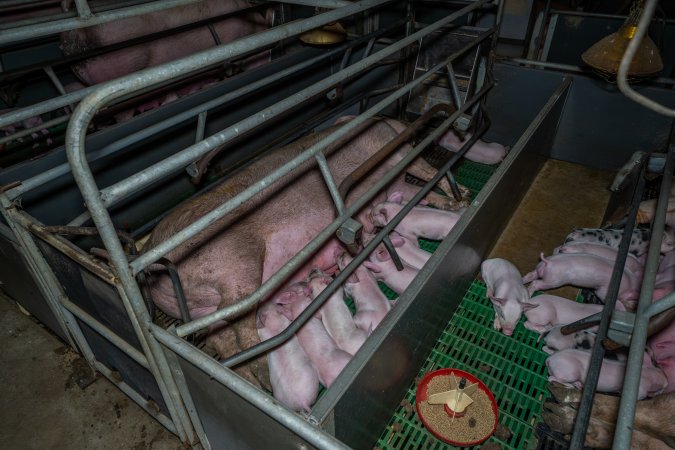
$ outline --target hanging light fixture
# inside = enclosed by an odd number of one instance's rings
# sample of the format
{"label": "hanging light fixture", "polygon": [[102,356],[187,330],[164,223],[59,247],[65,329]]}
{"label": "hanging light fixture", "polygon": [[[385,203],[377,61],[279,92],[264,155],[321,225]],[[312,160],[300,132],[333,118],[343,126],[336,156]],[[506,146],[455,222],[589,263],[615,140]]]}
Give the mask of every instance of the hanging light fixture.
{"label": "hanging light fixture", "polygon": [[[347,38],[347,33],[339,22],[333,22],[323,26],[306,32],[300,35],[299,38],[302,42],[312,45],[330,45],[343,42]],[[316,15],[323,11],[318,6],[315,10],[314,15]]]}
{"label": "hanging light fixture", "polygon": [[[581,55],[582,60],[607,79],[615,79],[622,57],[629,43],[635,35],[638,21],[643,10],[644,0],[637,0],[632,4],[630,13],[623,25],[616,32],[609,35],[597,42]],[[648,77],[659,73],[663,68],[662,59],[656,46],[649,36],[645,35],[628,70],[628,76],[634,79]]]}

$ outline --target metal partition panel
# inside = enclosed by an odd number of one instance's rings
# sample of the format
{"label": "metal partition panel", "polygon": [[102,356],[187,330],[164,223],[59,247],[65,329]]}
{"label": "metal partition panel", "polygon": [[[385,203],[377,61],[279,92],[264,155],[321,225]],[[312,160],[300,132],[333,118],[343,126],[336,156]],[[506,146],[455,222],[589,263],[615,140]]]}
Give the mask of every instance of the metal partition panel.
{"label": "metal partition panel", "polygon": [[[670,122],[668,118],[651,111],[631,101],[618,91],[615,85],[609,85],[596,78],[570,73],[573,83],[551,153],[552,158],[580,164],[604,170],[617,170],[637,151],[651,152],[665,148],[670,128]],[[488,138],[508,144],[511,124],[520,124],[524,119],[523,114],[528,112],[541,100],[543,92],[560,78],[561,72],[522,67],[508,64],[495,64],[495,76],[500,84],[505,85],[507,89],[495,89],[496,95],[504,97],[500,108],[490,108],[493,125]],[[642,85],[641,92],[667,106],[675,107],[675,91]]]}
{"label": "metal partition panel", "polygon": [[468,284],[474,277],[482,261],[496,241],[545,160],[555,135],[569,88],[569,79],[562,80],[559,76],[559,87],[530,125],[462,218],[449,237],[442,243],[411,285],[399,299],[397,305],[378,327],[331,387],[313,408],[312,415],[327,428],[333,430],[336,437],[354,448],[370,448],[380,435],[392,412],[418,372],[419,367],[457,307]]}
{"label": "metal partition panel", "polygon": [[187,361],[178,357],[179,362],[185,376],[189,390],[210,445],[213,450],[227,449],[248,450],[274,449],[283,450],[313,449],[314,447],[248,402],[235,392],[227,388]]}
{"label": "metal partition panel", "polygon": [[0,282],[2,282],[2,290],[32,314],[42,323],[67,343],[68,339],[51,309],[41,293],[21,254],[20,248],[13,238],[12,230],[0,223],[0,254],[5,264],[0,264]]}
{"label": "metal partition panel", "polygon": [[[143,350],[115,287],[105,282],[94,275],[55,248],[38,239],[38,245],[62,286],[69,300],[81,308],[140,352]],[[132,358],[79,319],[79,325],[85,338],[97,360],[112,370],[118,372],[122,380],[140,393],[143,398],[152,399],[164,414],[169,414],[157,384],[151,373]]]}

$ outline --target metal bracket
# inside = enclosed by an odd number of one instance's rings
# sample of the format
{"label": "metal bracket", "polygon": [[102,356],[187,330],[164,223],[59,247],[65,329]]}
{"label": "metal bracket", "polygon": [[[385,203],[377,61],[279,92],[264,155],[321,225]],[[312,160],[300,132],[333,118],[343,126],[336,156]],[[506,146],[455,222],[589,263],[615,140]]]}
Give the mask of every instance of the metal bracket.
{"label": "metal bracket", "polygon": [[453,123],[453,127],[458,131],[462,132],[466,132],[469,128],[473,119],[473,116],[466,114],[461,114]]}
{"label": "metal bracket", "polygon": [[618,344],[628,347],[631,341],[633,332],[633,328],[635,321],[635,314],[633,313],[622,311],[614,311],[612,317],[607,334],[608,338]]}
{"label": "metal bracket", "polygon": [[341,242],[342,241],[347,247],[348,251],[352,254],[356,254],[358,251],[359,243],[363,226],[361,223],[352,218],[348,218],[340,227],[335,234]]}

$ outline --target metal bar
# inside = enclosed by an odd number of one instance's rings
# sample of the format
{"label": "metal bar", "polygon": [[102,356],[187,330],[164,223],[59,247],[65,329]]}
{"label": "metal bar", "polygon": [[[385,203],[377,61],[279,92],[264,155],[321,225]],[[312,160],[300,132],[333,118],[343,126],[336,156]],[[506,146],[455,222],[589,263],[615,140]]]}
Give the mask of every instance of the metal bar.
{"label": "metal bar", "polygon": [[344,201],[340,195],[335,180],[330,171],[325,155],[321,152],[314,155],[324,180],[329,190],[339,216],[344,215],[345,209]]}
{"label": "metal bar", "polygon": [[62,84],[56,75],[52,67],[53,66],[46,66],[42,69],[52,82],[56,88],[59,93],[59,94],[63,95],[67,94]]}
{"label": "metal bar", "polygon": [[92,17],[92,13],[87,2],[87,0],[74,0],[79,17],[80,20],[84,20],[85,21],[91,18]]}
{"label": "metal bar", "polygon": [[[220,320],[241,314],[255,305],[275,289],[302,264],[304,260],[319,249],[321,245],[333,235],[345,220],[366,205],[369,200],[378,192],[419,155],[424,147],[418,146],[407,155],[388,173],[379,180],[360,198],[347,208],[346,216],[337,218],[304,248],[271,277],[253,294],[234,305],[229,306],[176,328],[177,334],[182,337],[192,333]],[[461,108],[451,116],[453,120],[482,97],[493,84],[485,87]],[[378,107],[379,103],[363,114],[369,117],[373,115],[372,110]],[[431,134],[436,138],[436,130]],[[318,143],[313,147],[318,147],[322,143]],[[344,130],[344,126],[337,131]],[[311,152],[312,148],[306,151]]]}
{"label": "metal bar", "polygon": [[[295,319],[280,333],[273,337],[225,359],[222,364],[227,367],[233,367],[259,355],[281,344],[287,340],[297,331],[318,311],[334,290],[338,288],[349,276],[368,256],[380,242],[384,241],[393,230],[407,214],[438,182],[455,162],[462,157],[484,132],[488,126],[484,126],[463,145],[459,151],[452,156],[425,186],[414,195],[392,219],[389,223],[378,232],[373,240],[367,244],[364,248],[306,308],[299,316]],[[452,116],[432,132],[401,161],[389,172],[395,174],[400,172],[430,144],[444,132],[456,118]],[[381,183],[380,189],[386,185]]]}
{"label": "metal bar", "polygon": [[206,374],[240,396],[249,403],[276,420],[276,421],[314,446],[323,449],[351,450],[336,438],[310,423],[299,415],[292,413],[285,407],[260,390],[241,378],[230,370],[226,370],[212,358],[188,344],[181,339],[154,324],[150,324],[150,330],[157,340],[179,356],[198,367]]}
{"label": "metal bar", "polygon": [[[108,187],[101,192],[104,204],[109,205],[113,199],[123,198],[132,193],[147,186],[167,173],[184,167],[210,150],[286,111],[322,92],[329,87],[360,72],[379,60],[416,41],[419,36],[430,33],[452,21],[460,15],[481,5],[489,0],[480,0],[475,4],[436,22],[425,29],[388,47],[301,91],[220,132],[216,133],[198,144],[193,145],[167,159],[147,168],[143,173],[137,174]],[[77,110],[78,117],[70,121],[68,135],[73,143],[79,147],[84,140],[84,134],[89,122],[95,113],[96,104],[104,100],[108,93],[114,97],[120,95],[127,83],[122,81],[136,78],[125,77],[118,79],[119,83],[113,86],[104,86],[93,95],[82,101]],[[375,4],[385,3],[393,0],[364,0],[361,5],[371,2]],[[226,48],[230,45],[247,40],[248,38],[218,48],[217,50]],[[271,30],[254,36],[262,36],[272,31]],[[329,12],[317,17],[333,14]],[[180,61],[186,61],[191,58],[187,58]]]}
{"label": "metal bar", "polygon": [[629,86],[627,79],[628,70],[633,60],[639,46],[647,32],[657,3],[657,0],[646,0],[635,34],[630,41],[622,58],[617,75],[617,83],[620,91],[626,96],[637,103],[658,113],[670,117],[675,117],[675,109],[668,108],[653,100],[643,95],[639,94]]}
{"label": "metal bar", "polygon": [[461,105],[461,99],[459,93],[459,89],[457,84],[457,80],[455,74],[452,64],[448,64],[447,67],[448,77],[451,95],[452,95],[454,106],[458,109]]}
{"label": "metal bar", "polygon": [[115,333],[77,305],[64,296],[60,299],[63,306],[75,316],[117,347],[128,355],[135,361],[145,368],[149,370],[148,362],[144,355],[131,345],[121,338]]}
{"label": "metal bar", "polygon": [[[0,138],[0,145],[32,134],[48,128],[68,121],[71,115],[64,115],[48,121],[34,127],[22,130],[10,135]],[[17,197],[11,196],[9,197],[13,199]]]}
{"label": "metal bar", "polygon": [[[540,67],[561,70],[567,72],[571,72],[589,75],[593,75],[593,71],[589,68],[567,64],[533,60],[524,58],[498,57],[499,62],[514,63],[536,66]],[[671,78],[659,77],[652,80],[652,83],[671,85],[675,84],[675,79]]]}
{"label": "metal bar", "polygon": [[16,239],[23,254],[24,258],[34,277],[40,291],[67,339],[70,346],[77,349],[75,342],[69,331],[71,328],[68,317],[64,315],[59,305],[60,294],[61,287],[57,280],[29,232],[15,221],[12,216],[16,214],[16,208],[4,193],[0,191],[0,212],[6,220]]}
{"label": "metal bar", "polygon": [[[616,19],[624,21],[626,20],[627,16],[597,13],[583,12],[582,11],[564,10],[552,9],[550,12],[551,15],[556,14],[561,15],[576,16],[593,18],[597,18]],[[669,19],[665,19],[665,23],[675,23],[675,20]]]}
{"label": "metal bar", "polygon": [[[162,11],[171,8],[202,2],[204,0],[162,0],[142,4],[98,13],[87,18],[83,18],[77,17],[39,22],[39,26],[32,24],[0,30],[0,45],[18,41],[40,37],[62,32],[96,25],[158,11]],[[78,12],[80,8],[78,3]]]}
{"label": "metal bar", "polygon": [[614,437],[613,449],[630,449],[631,440],[644,350],[647,337],[648,322],[650,316],[646,313],[652,303],[655,279],[659,264],[661,243],[665,226],[666,215],[673,174],[675,170],[675,121],[671,129],[668,155],[665,166],[658,200],[653,223],[651,236],[640,294],[626,367],[622,392]]}
{"label": "metal bar", "polygon": [[[627,255],[632,233],[645,184],[645,176],[640,176],[631,202],[631,206],[627,221],[619,247],[601,317],[596,339],[591,351],[591,357],[575,422],[570,442],[570,449],[583,449],[585,437],[591,413],[592,406],[605,350],[602,344],[606,337],[614,309]],[[645,165],[643,161],[641,173],[643,173]]]}
{"label": "metal bar", "polygon": [[[316,154],[320,149],[337,141],[398,98],[405,94],[441,69],[446,61],[430,69],[427,73],[399,89],[372,107],[366,112],[346,124],[338,130],[311,147],[284,165],[234,197],[224,204],[213,210],[144,254],[130,264],[132,270],[136,273],[170,251],[214,222],[245,202],[262,189],[272,184]],[[473,43],[468,45],[463,49],[450,56],[448,60],[454,59],[490,35],[492,32],[487,32],[477,38]],[[260,113],[253,120],[266,115]],[[239,129],[238,125],[229,128]]]}
{"label": "metal bar", "polygon": [[309,6],[332,9],[351,5],[353,3],[351,1],[341,0],[281,0],[280,3],[300,5]]}
{"label": "metal bar", "polygon": [[[329,58],[343,49],[339,49],[308,60],[255,82],[174,116],[126,137],[95,152],[91,152],[88,156],[89,161],[101,158],[142,140],[191,118],[205,111],[247,94],[312,65],[322,60]],[[15,198],[58,177],[70,172],[70,167],[67,162],[54,168],[22,182],[20,186],[7,191],[11,199]],[[72,222],[71,225],[81,225],[84,221]],[[0,126],[2,126],[2,120],[4,116],[0,116]],[[88,93],[92,92],[96,89],[92,87]]]}
{"label": "metal bar", "polygon": [[103,364],[97,361],[96,361],[94,365],[97,370],[103,374],[109,381],[115,385],[124,393],[168,430],[177,436],[179,434],[175,426],[168,417],[158,411],[157,406],[153,407],[150,402],[127,384],[119,379],[119,375]]}
{"label": "metal bar", "polygon": [[675,306],[675,293],[671,293],[666,296],[660,300],[648,306],[646,310],[645,309],[645,314],[651,317],[655,315],[659,314]]}
{"label": "metal bar", "polygon": [[195,142],[199,142],[199,141],[203,140],[204,136],[206,121],[207,111],[203,111],[198,114],[198,120],[196,134],[195,138]]}
{"label": "metal bar", "polygon": [[245,53],[259,46],[271,44],[293,33],[299,33],[352,14],[369,7],[385,4],[389,0],[366,0],[360,3],[316,16],[300,23],[293,23],[273,29],[206,51],[103,84],[94,94],[88,97],[78,106],[70,123],[66,147],[66,151],[73,170],[73,174],[112,261],[118,275],[120,286],[119,292],[128,314],[144,348],[151,368],[166,399],[176,426],[192,432],[192,428],[181,403],[178,390],[160,346],[149,334],[148,325],[152,322],[145,307],[141,293],[117,236],[110,216],[103,204],[85,156],[83,147],[87,125],[95,113],[97,105],[106,100],[123,96],[135,90],[188,73],[196,67],[213,64],[234,56]]}

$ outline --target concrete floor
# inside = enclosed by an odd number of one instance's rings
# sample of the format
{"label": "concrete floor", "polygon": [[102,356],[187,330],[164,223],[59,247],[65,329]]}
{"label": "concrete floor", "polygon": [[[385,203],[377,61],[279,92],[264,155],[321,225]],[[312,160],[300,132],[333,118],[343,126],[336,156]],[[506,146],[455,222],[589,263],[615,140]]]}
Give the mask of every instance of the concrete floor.
{"label": "concrete floor", "polygon": [[[523,275],[533,270],[539,261],[539,254],[551,255],[555,247],[562,245],[565,238],[575,227],[600,227],[611,194],[607,189],[616,173],[599,170],[576,164],[555,160],[548,160],[540,171],[491,252],[488,258],[500,257],[511,261]],[[547,291],[547,293],[571,299],[575,298],[579,290],[571,285]]]}
{"label": "concrete floor", "polygon": [[74,380],[90,371],[86,361],[38,322],[22,313],[10,299],[0,295],[0,412],[0,447],[6,449],[74,449],[99,449],[162,450],[183,449],[180,440],[164,428],[104,377],[97,373],[95,382],[82,390]]}

